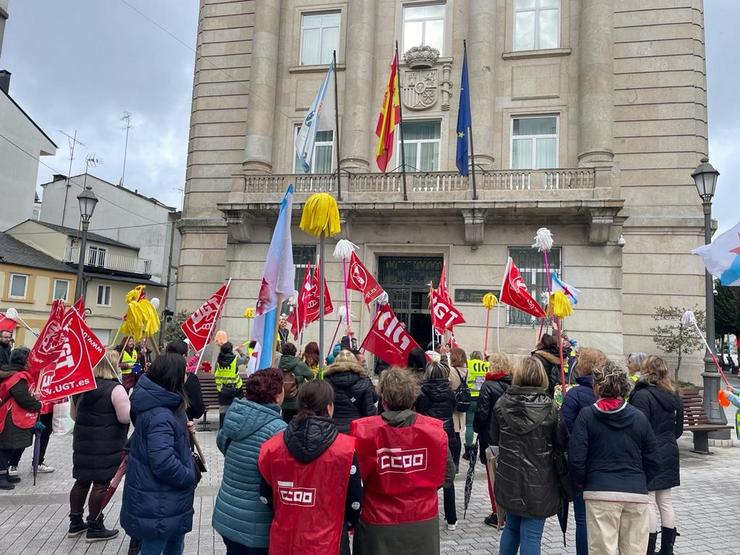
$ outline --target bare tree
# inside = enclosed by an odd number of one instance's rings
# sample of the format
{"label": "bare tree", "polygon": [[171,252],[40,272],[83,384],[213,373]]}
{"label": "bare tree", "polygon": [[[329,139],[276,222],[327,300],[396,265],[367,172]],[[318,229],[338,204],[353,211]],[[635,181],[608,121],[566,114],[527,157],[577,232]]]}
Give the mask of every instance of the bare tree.
{"label": "bare tree", "polygon": [[[652,317],[658,324],[651,329],[654,343],[663,352],[677,355],[677,364],[675,370],[675,379],[677,382],[683,356],[691,354],[703,347],[703,343],[693,327],[684,327],[681,322],[681,317],[688,308],[673,306],[657,307]],[[694,306],[693,311],[696,317],[699,328],[705,330],[705,312]]]}

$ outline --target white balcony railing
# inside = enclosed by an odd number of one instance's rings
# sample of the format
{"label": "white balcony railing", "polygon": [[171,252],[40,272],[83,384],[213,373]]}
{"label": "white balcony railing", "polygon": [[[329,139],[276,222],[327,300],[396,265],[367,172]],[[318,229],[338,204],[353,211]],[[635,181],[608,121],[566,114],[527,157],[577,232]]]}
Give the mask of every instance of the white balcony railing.
{"label": "white balcony railing", "polygon": [[[87,267],[99,268],[107,270],[119,271],[142,274],[151,274],[151,262],[150,260],[127,256],[110,254],[106,251],[96,250],[88,250],[85,265]],[[79,261],[79,247],[68,247],[65,253],[64,261],[77,264]]]}

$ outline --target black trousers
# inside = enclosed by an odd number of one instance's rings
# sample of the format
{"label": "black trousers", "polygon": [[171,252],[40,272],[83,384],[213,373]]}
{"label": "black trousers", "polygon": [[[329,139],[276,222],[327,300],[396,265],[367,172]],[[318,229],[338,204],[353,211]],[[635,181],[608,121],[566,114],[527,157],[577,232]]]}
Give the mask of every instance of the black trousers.
{"label": "black trousers", "polygon": [[11,455],[9,461],[9,466],[17,467],[20,461],[25,450],[25,448],[21,448],[12,450],[11,451]]}
{"label": "black trousers", "polygon": [[11,464],[11,458],[13,457],[16,450],[10,449],[0,449],[0,472],[5,472]]}
{"label": "black trousers", "polygon": [[443,488],[443,501],[445,517],[445,521],[449,524],[455,524],[457,521],[455,494],[455,489],[454,484],[452,486]]}
{"label": "black trousers", "polygon": [[41,422],[45,427],[41,434],[40,455],[39,464],[43,464],[50,437],[52,435],[53,427],[53,412],[48,414],[41,414],[39,418]]}
{"label": "black trousers", "polygon": [[223,540],[226,547],[226,551],[227,555],[268,555],[268,548],[261,548],[249,547],[233,541],[227,538],[223,537]]}

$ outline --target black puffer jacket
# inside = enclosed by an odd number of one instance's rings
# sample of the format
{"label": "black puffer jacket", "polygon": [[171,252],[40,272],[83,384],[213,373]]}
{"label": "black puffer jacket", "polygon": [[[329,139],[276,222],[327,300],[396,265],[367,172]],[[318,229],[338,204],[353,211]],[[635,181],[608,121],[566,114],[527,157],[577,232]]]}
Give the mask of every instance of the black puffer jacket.
{"label": "black puffer jacket", "polygon": [[553,398],[555,386],[561,383],[561,378],[560,355],[557,346],[550,348],[551,349],[533,351],[531,354],[536,357],[542,362],[548,378],[548,394]]}
{"label": "black puffer jacket", "polygon": [[680,471],[679,452],[676,440],[683,434],[683,405],[679,396],[658,386],[648,384],[642,381],[638,381],[630,397],[630,403],[644,413],[651,425],[655,435],[661,460],[660,472],[648,483],[648,490],[653,491],[667,489],[680,486]]}
{"label": "black puffer jacket", "polygon": [[307,464],[315,460],[333,444],[338,434],[337,426],[327,417],[310,417],[301,420],[293,419],[285,431],[283,437],[285,445],[292,456],[300,463]]}
{"label": "black puffer jacket", "polygon": [[563,441],[558,437],[558,413],[553,401],[547,395],[543,389],[512,385],[495,404],[489,435],[490,441],[500,447],[494,490],[497,504],[507,511],[527,518],[545,518],[556,514],[560,505],[559,484],[554,464],[554,451],[564,449]]}
{"label": "black puffer jacket", "polygon": [[422,384],[420,394],[416,402],[416,411],[420,414],[432,417],[442,421],[444,430],[448,433],[448,438],[454,437],[454,427],[452,418],[456,403],[455,395],[450,386],[449,378],[435,380],[425,380]]}
{"label": "black puffer jacket", "polygon": [[485,464],[486,460],[485,450],[491,444],[489,436],[489,430],[494,408],[498,400],[507,390],[511,384],[511,376],[503,372],[495,373],[490,372],[486,374],[485,380],[480,389],[476,411],[474,417],[473,427],[478,436],[480,447],[479,453],[481,462]]}
{"label": "black puffer jacket", "polygon": [[347,361],[340,361],[329,366],[324,373],[324,380],[332,385],[335,395],[333,420],[340,433],[349,433],[351,422],[359,418],[376,415],[375,403],[377,399],[373,384],[360,364]]}

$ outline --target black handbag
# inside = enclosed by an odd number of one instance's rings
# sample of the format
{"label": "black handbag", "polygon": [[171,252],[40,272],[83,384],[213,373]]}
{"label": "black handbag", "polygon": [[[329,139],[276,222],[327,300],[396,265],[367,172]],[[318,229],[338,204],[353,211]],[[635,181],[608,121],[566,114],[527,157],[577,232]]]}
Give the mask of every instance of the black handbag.
{"label": "black handbag", "polygon": [[558,480],[561,497],[568,501],[572,501],[577,493],[577,488],[573,482],[569,471],[566,453],[555,449],[553,453],[555,469]]}

